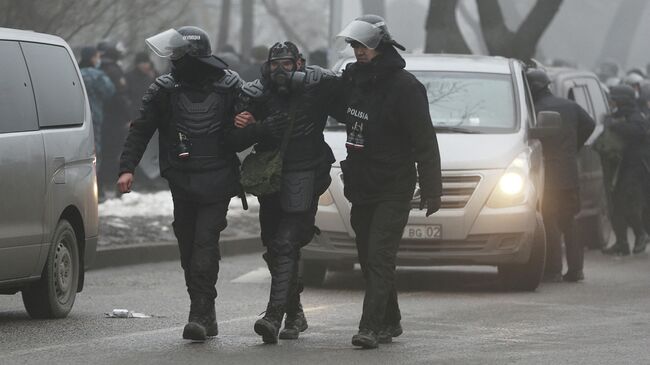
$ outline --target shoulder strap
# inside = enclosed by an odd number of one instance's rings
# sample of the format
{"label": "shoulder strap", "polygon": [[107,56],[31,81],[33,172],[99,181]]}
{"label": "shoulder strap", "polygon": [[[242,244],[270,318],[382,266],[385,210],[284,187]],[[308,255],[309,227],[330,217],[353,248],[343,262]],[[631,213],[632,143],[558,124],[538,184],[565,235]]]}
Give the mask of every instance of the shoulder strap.
{"label": "shoulder strap", "polygon": [[293,99],[290,101],[289,114],[289,124],[286,130],[281,143],[280,152],[281,155],[284,155],[290,139],[294,124],[296,109],[296,103]]}

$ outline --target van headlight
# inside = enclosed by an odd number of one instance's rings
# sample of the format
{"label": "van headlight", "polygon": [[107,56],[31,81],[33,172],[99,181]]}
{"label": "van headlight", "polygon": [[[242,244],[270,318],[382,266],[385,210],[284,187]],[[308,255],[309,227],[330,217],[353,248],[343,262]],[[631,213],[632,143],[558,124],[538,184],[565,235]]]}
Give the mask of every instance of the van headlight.
{"label": "van headlight", "polygon": [[488,201],[487,206],[491,208],[500,208],[518,205],[525,203],[526,201],[529,179],[530,163],[527,151],[518,155],[513,161],[500,178],[496,187],[492,193]]}
{"label": "van headlight", "polygon": [[318,205],[323,206],[328,206],[333,204],[334,203],[333,198],[328,188],[319,198]]}

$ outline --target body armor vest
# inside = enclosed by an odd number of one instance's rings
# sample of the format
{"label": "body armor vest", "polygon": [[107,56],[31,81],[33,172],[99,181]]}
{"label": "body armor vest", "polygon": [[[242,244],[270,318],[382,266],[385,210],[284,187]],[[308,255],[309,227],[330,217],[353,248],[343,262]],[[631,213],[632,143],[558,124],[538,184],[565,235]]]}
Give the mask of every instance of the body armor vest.
{"label": "body armor vest", "polygon": [[[181,86],[177,86],[171,94],[173,109],[172,121],[173,127],[171,132],[175,147],[170,152],[169,161],[175,169],[201,171],[218,169],[229,164],[231,155],[224,152],[223,144],[223,128],[226,117],[226,106],[228,102],[228,95],[215,89],[205,92],[205,97],[199,101],[192,101],[190,93]],[[181,159],[180,151],[186,151],[190,155]],[[200,92],[196,91],[194,95],[196,99]]]}

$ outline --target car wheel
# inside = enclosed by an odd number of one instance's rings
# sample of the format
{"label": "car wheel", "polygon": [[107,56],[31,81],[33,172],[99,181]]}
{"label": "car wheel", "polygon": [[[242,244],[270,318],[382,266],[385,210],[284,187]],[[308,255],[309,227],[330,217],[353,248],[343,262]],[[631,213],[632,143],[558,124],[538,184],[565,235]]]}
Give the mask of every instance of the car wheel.
{"label": "car wheel", "polygon": [[537,223],[534,235],[533,244],[529,261],[523,264],[514,264],[500,265],[498,268],[498,274],[505,289],[512,291],[535,291],[543,277],[546,255],[546,238],[543,221],[539,212],[537,218]]}
{"label": "car wheel", "polygon": [[61,220],[55,230],[54,236],[45,267],[40,280],[22,290],[22,297],[26,310],[32,318],[61,318],[66,317],[72,308],[75,300],[80,272],[79,257],[76,235],[74,229],[68,221]]}
{"label": "car wheel", "polygon": [[326,276],[327,270],[327,266],[325,263],[318,261],[304,261],[303,266],[302,279],[304,284],[310,286],[322,286],[324,282]]}

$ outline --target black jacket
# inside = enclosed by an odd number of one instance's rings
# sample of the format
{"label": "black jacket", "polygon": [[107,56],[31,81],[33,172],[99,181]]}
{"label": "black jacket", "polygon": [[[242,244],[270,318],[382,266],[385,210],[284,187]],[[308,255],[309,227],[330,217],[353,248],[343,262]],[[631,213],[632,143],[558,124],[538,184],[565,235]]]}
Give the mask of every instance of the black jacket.
{"label": "black jacket", "polygon": [[242,129],[233,131],[229,139],[234,149],[241,151],[255,144],[255,151],[268,151],[277,150],[280,146],[284,132],[280,131],[274,135],[263,132],[265,119],[275,113],[284,112],[289,116],[292,103],[294,110],[294,122],[293,131],[284,154],[283,165],[283,171],[302,171],[330,165],[335,161],[331,149],[324,139],[323,132],[328,118],[328,110],[335,93],[337,80],[334,74],[319,67],[306,67],[306,76],[305,90],[288,96],[279,94],[264,80],[257,80],[243,85],[237,107],[238,111],[247,111],[254,115],[257,122]]}
{"label": "black jacket", "polygon": [[630,105],[619,108],[613,115],[614,121],[609,127],[611,130],[622,138],[624,143],[623,156],[620,167],[620,173],[629,173],[643,175],[649,172],[650,164],[650,151],[648,151],[648,144],[650,140],[650,123],[640,111],[636,105]]}
{"label": "black jacket", "polygon": [[[354,204],[368,204],[382,201],[409,200],[413,198],[416,181],[419,177],[422,199],[436,198],[442,195],[441,166],[437,138],[430,116],[426,88],[412,74],[404,70],[405,61],[391,46],[387,51],[377,56],[368,64],[351,63],[344,71],[340,85],[340,97],[333,106],[332,113],[337,120],[346,124],[349,141],[355,144],[363,144],[363,149],[349,145],[347,159],[340,164],[344,175],[346,197]],[[355,132],[355,128],[361,128],[362,140],[356,140]]]}
{"label": "black jacket", "polygon": [[577,154],[592,133],[595,127],[595,122],[587,112],[576,103],[570,100],[554,96],[547,88],[535,95],[535,112],[548,111],[558,112],[562,118],[561,131],[554,136],[546,137],[541,140],[545,164],[545,189],[574,189],[579,187],[579,181],[577,159]]}
{"label": "black jacket", "polygon": [[220,133],[219,160],[223,162],[216,166],[212,163],[209,168],[199,171],[189,171],[177,168],[178,162],[169,160],[175,157],[178,135],[173,118],[172,92],[178,85],[172,76],[164,75],[158,78],[143,95],[140,117],[133,121],[120,159],[120,174],[128,172],[133,173],[155,131],[159,131],[159,160],[161,175],[169,181],[173,193],[180,193],[191,199],[199,201],[218,201],[237,195],[240,191],[238,168],[239,160],[227,141],[229,133],[233,128],[234,102],[242,81],[236,73],[227,70],[225,76],[222,72],[217,78],[207,78],[200,84],[187,84],[191,90],[185,94],[195,102],[201,102],[215,87],[223,98],[223,126]]}

